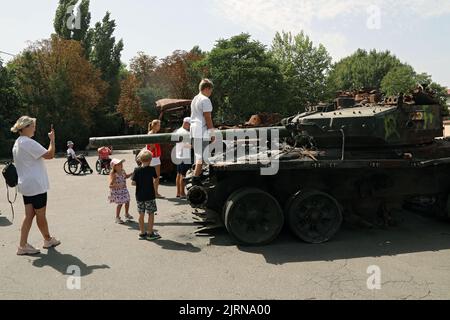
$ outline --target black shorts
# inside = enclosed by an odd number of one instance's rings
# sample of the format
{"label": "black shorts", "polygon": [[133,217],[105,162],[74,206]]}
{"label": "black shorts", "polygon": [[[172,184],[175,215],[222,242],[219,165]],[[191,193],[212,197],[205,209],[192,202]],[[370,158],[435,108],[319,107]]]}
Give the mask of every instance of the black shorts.
{"label": "black shorts", "polygon": [[47,206],[47,193],[29,197],[25,196],[23,196],[25,206],[31,204],[35,210],[39,210]]}
{"label": "black shorts", "polygon": [[178,165],[177,166],[177,173],[182,175],[185,176],[186,176],[187,173],[191,167],[191,165],[189,164],[182,163]]}

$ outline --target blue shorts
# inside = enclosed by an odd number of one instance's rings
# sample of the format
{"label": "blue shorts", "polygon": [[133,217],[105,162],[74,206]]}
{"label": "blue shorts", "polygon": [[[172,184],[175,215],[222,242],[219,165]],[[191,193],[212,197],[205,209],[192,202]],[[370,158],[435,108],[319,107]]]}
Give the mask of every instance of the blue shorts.
{"label": "blue shorts", "polygon": [[186,176],[187,172],[191,169],[192,165],[188,164],[186,164],[182,162],[181,164],[177,165],[177,173],[183,175],[181,176]]}

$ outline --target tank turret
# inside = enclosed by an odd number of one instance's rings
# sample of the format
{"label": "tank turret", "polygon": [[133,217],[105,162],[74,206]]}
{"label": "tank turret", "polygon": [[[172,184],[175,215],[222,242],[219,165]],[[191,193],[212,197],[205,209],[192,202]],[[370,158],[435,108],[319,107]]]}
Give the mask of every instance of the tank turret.
{"label": "tank turret", "polygon": [[380,102],[376,102],[378,97],[376,93],[370,93],[365,96],[360,93],[353,97],[349,95],[339,97],[334,103],[326,108],[322,105],[310,109],[310,111],[284,120],[283,123],[290,132],[297,142],[312,137],[317,147],[322,148],[330,148],[339,147],[344,143],[347,148],[355,148],[385,146],[389,147],[415,145],[431,143],[438,137],[442,137],[444,128],[443,123],[442,107],[430,96],[421,92],[417,92],[412,95],[406,96],[389,97]]}

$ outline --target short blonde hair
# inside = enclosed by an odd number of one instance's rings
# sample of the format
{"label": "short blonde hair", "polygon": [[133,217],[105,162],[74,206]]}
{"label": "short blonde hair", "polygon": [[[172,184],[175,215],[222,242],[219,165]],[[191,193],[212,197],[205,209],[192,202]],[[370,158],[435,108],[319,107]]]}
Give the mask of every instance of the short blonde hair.
{"label": "short blonde hair", "polygon": [[31,125],[36,123],[36,118],[32,118],[28,116],[23,116],[17,120],[15,124],[11,129],[11,132],[15,133],[19,132],[25,128]]}
{"label": "short blonde hair", "polygon": [[206,89],[209,89],[207,88],[213,89],[214,86],[212,81],[208,79],[202,79],[202,80],[199,85],[199,88],[200,92],[201,92]]}
{"label": "short blonde hair", "polygon": [[148,150],[143,150],[139,153],[138,158],[138,159],[140,162],[147,163],[151,162],[152,158],[152,153]]}

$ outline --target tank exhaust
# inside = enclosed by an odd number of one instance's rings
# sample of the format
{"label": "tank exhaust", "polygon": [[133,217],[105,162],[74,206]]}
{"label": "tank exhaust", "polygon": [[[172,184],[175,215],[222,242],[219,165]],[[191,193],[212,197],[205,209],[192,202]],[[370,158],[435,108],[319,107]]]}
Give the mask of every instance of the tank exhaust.
{"label": "tank exhaust", "polygon": [[194,186],[188,190],[187,199],[192,208],[199,209],[205,209],[208,201],[208,193],[206,189],[204,187],[200,186]]}

